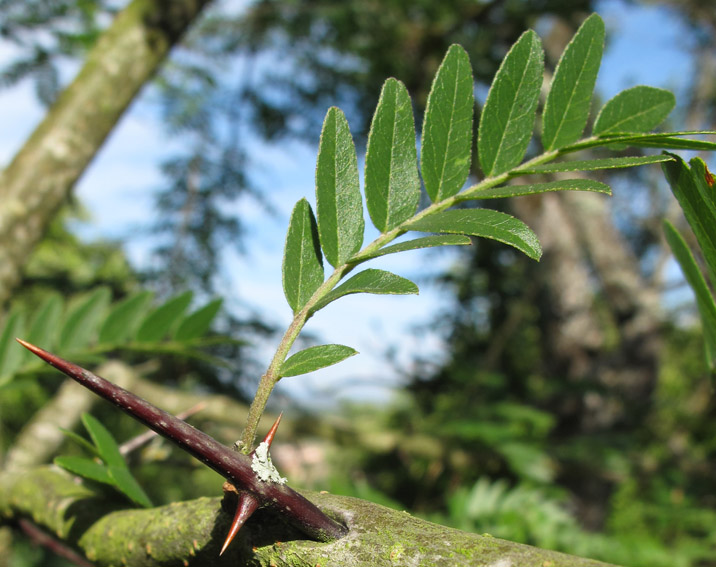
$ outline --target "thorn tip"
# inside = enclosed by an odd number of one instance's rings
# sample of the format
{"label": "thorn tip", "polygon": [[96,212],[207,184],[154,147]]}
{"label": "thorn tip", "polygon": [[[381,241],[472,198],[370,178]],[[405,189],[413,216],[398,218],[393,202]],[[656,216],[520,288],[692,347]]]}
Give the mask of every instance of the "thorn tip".
{"label": "thorn tip", "polygon": [[247,492],[241,492],[238,497],[237,509],[228,533],[219,555],[220,556],[223,554],[240,529],[258,507],[259,503],[257,498]]}

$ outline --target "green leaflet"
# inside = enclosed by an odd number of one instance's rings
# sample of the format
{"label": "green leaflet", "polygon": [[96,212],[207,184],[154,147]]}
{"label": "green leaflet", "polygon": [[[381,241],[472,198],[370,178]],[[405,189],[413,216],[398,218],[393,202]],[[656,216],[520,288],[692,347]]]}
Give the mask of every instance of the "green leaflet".
{"label": "green leaflet", "polygon": [[157,342],[166,336],[174,325],[179,321],[191,302],[193,296],[192,292],[188,291],[174,297],[148,314],[141,323],[134,339],[138,342]]}
{"label": "green leaflet", "polygon": [[152,507],[152,503],[149,498],[126,466],[113,466],[111,465],[106,468],[115,487],[135,503],[143,507],[148,508]]}
{"label": "green leaflet", "polygon": [[177,329],[173,338],[178,341],[189,341],[203,336],[209,329],[212,322],[218,313],[224,300],[221,299],[215,299],[189,315],[182,320]]}
{"label": "green leaflet", "polygon": [[707,283],[702,274],[692,254],[683,238],[670,222],[664,221],[664,230],[667,241],[687,281],[694,292],[703,327],[709,359],[709,363],[712,370],[716,367],[716,304]]}
{"label": "green leaflet", "polygon": [[376,269],[367,269],[353,276],[349,279],[326,295],[313,307],[312,312],[316,312],[337,299],[346,295],[358,293],[383,294],[418,294],[418,289],[417,285],[407,279],[387,271]]}
{"label": "green leaflet", "polygon": [[584,22],[566,48],[560,59],[555,71],[550,90],[546,100],[543,116],[542,142],[546,151],[558,149],[573,143],[580,137],[588,120],[591,100],[603,52],[605,32],[603,20],[596,14],[592,14]]}
{"label": "green leaflet", "polygon": [[54,463],[74,474],[93,481],[114,486],[114,483],[110,476],[106,466],[95,461],[85,457],[69,456],[59,456],[54,459]]}
{"label": "green leaflet", "polygon": [[514,185],[502,186],[465,194],[465,199],[485,199],[502,198],[537,194],[541,193],[557,191],[589,191],[611,195],[611,190],[609,186],[601,182],[588,179],[568,179],[542,183],[537,183],[526,185]]}
{"label": "green leaflet", "polygon": [[435,235],[417,238],[385,247],[365,256],[360,256],[360,260],[365,260],[399,252],[442,246],[453,245],[470,245],[472,242],[470,238],[464,235],[450,234]]}
{"label": "green leaflet", "polygon": [[663,121],[673,109],[676,103],[674,95],[670,91],[647,86],[636,86],[621,92],[607,102],[600,111],[595,121],[593,129],[593,135],[600,135],[624,132],[646,132],[651,130],[663,122]]}
{"label": "green leaflet", "polygon": [[428,98],[425,114],[421,140],[421,171],[426,190],[432,202],[438,202],[457,193],[462,187],[468,177],[471,159],[472,135],[472,123],[474,108],[473,80],[469,57],[460,45],[452,45],[445,56],[434,78]]}
{"label": "green leaflet", "polygon": [[359,250],[363,242],[364,224],[356,151],[347,120],[340,109],[332,106],[326,114],[321,135],[316,170],[316,190],[318,227],[321,245],[327,261],[336,268]]}
{"label": "green leaflet", "polygon": [[587,171],[609,169],[624,168],[669,161],[673,159],[670,155],[662,155],[652,156],[643,156],[604,158],[588,160],[577,160],[565,162],[552,163],[519,169],[515,172],[521,175],[526,174],[539,174],[572,171]]}
{"label": "green leaflet", "polygon": [[383,233],[388,231],[411,217],[416,211],[420,196],[420,180],[418,174],[413,113],[410,98],[403,83],[391,78],[384,83],[380,98],[369,131],[365,164],[365,189],[367,206],[371,219],[378,230]]}
{"label": "green leaflet", "polygon": [[285,245],[282,272],[284,293],[288,303],[294,313],[300,310],[323,282],[324,276],[317,226],[313,213],[307,200],[301,198],[294,207],[289,224]]}
{"label": "green leaflet", "polygon": [[62,431],[101,459],[101,463],[84,457],[62,456],[55,458],[54,463],[72,473],[93,481],[109,485],[122,493],[136,504],[145,507],[151,507],[152,503],[144,491],[131,474],[115,440],[109,431],[96,419],[90,415],[85,413],[81,419],[94,444],[90,445],[86,440],[71,432]]}
{"label": "green leaflet", "polygon": [[134,334],[141,320],[144,316],[154,294],[149,291],[144,291],[131,296],[113,306],[108,316],[100,328],[99,337],[99,343],[115,343],[126,339]]}
{"label": "green leaflet", "polygon": [[338,363],[358,353],[356,350],[350,347],[338,344],[326,344],[307,348],[294,354],[283,363],[279,372],[280,377],[286,377],[304,374],[318,370]]}
{"label": "green leaflet", "polygon": [[109,303],[111,294],[109,288],[101,287],[89,294],[85,299],[80,301],[68,314],[59,334],[57,350],[64,353],[75,351],[85,348],[93,337],[97,329]]}
{"label": "green leaflet", "polygon": [[100,422],[90,414],[84,413],[81,417],[84,426],[91,438],[96,448],[101,459],[109,466],[126,466],[124,459],[120,452],[116,442],[110,433],[101,422]]}
{"label": "green leaflet", "polygon": [[696,237],[703,254],[711,281],[716,283],[716,207],[711,193],[714,189],[707,186],[705,179],[705,166],[702,160],[695,158],[691,161],[692,169],[679,157],[670,153],[675,160],[661,164],[662,168],[674,194],[683,210],[684,214]]}
{"label": "green leaflet", "polygon": [[515,247],[533,259],[538,259],[541,255],[541,247],[535,234],[521,221],[507,214],[489,209],[460,209],[458,210],[446,210],[409,223],[406,228],[423,232],[442,232],[464,234],[493,239]]}
{"label": "green leaflet", "polygon": [[716,132],[668,132],[662,133],[628,134],[606,135],[594,138],[590,138],[560,149],[560,153],[565,154],[595,147],[617,148],[621,150],[624,146],[641,147],[649,147],[663,149],[686,149],[711,151],[716,149],[716,142],[680,138],[681,136],[703,134],[715,135]]}
{"label": "green leaflet", "polygon": [[[62,297],[58,294],[52,292],[43,302],[33,315],[32,319],[24,339],[33,344],[41,346],[46,349],[53,349],[57,336],[58,328],[62,315],[64,304]],[[32,360],[34,356],[27,350],[24,357],[25,360]]]}
{"label": "green leaflet", "polygon": [[520,163],[524,156],[532,135],[544,69],[544,55],[539,37],[534,31],[530,30],[523,34],[510,50],[502,62],[489,91],[480,119],[478,138],[478,152],[481,166],[485,177],[498,175],[513,168]]}
{"label": "green leaflet", "polygon": [[23,350],[14,339],[22,335],[25,327],[25,316],[23,312],[19,311],[15,311],[10,314],[4,322],[4,327],[0,336],[0,384],[3,384],[21,364],[23,360]]}

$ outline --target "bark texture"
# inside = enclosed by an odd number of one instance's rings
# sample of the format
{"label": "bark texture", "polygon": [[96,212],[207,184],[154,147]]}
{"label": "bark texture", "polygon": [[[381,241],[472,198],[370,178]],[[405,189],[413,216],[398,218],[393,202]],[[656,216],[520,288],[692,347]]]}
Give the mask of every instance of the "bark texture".
{"label": "bark texture", "polygon": [[155,72],[169,50],[209,0],[134,0],[121,12],[90,53],[81,71],[72,83],[62,94],[41,123],[0,176],[0,257],[0,306],[9,298],[13,286],[17,284],[22,267],[53,216],[139,90]]}
{"label": "bark texture", "polygon": [[439,526],[407,514],[354,498],[315,493],[303,493],[326,513],[347,524],[351,531],[344,538],[330,543],[319,543],[303,539],[301,534],[285,525],[268,511],[258,511],[242,529],[234,542],[223,556],[217,557],[233,512],[222,511],[220,498],[202,498],[146,510],[111,510],[108,502],[64,473],[48,468],[37,468],[22,474],[5,474],[0,477],[0,513],[7,521],[28,516],[41,528],[82,551],[98,567],[114,565],[153,567],[163,565],[220,566],[237,565],[285,567],[305,566],[376,567],[400,565],[433,566],[536,567],[606,567],[607,564]]}

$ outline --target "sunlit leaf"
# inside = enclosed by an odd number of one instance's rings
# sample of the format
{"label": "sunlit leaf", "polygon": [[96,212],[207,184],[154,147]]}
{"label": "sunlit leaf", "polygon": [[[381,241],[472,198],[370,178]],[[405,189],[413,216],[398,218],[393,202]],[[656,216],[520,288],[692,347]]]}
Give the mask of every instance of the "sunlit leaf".
{"label": "sunlit leaf", "polygon": [[604,44],[605,32],[604,23],[598,14],[592,14],[584,22],[566,48],[558,63],[546,101],[542,121],[543,125],[542,140],[545,151],[564,147],[579,139],[588,120],[592,96],[601,61]]}
{"label": "sunlit leaf", "polygon": [[621,92],[607,102],[597,116],[593,129],[593,135],[599,135],[624,132],[647,132],[660,125],[673,109],[676,103],[673,93],[662,89],[646,86],[635,86]]}
{"label": "sunlit leaf", "polygon": [[372,258],[378,257],[394,253],[440,246],[457,245],[470,245],[472,242],[469,237],[463,235],[453,234],[445,234],[443,235],[435,235],[417,238],[381,248],[375,252],[360,257],[362,260]]}
{"label": "sunlit leaf", "polygon": [[[52,349],[59,332],[59,325],[62,315],[64,304],[61,296],[56,293],[50,293],[44,300],[38,309],[34,313],[26,335],[23,338],[32,344],[39,345],[46,349]],[[29,357],[33,356],[28,350],[26,353]]]}
{"label": "sunlit leaf", "polygon": [[714,355],[716,351],[716,304],[710,289],[685,241],[671,223],[664,221],[664,230],[667,241],[687,281],[694,292],[703,327],[705,337],[707,344],[707,351],[710,356],[710,365],[712,369],[716,367],[716,359]]}
{"label": "sunlit leaf", "polygon": [[219,298],[212,301],[190,314],[181,321],[174,335],[174,339],[178,341],[189,341],[203,336],[209,329],[212,322],[220,310],[223,300]]}
{"label": "sunlit leaf", "polygon": [[65,353],[85,348],[94,336],[110,301],[111,293],[108,288],[103,287],[95,290],[70,310],[60,331],[58,342],[58,351]]}
{"label": "sunlit leaf", "polygon": [[357,354],[356,350],[347,346],[336,344],[329,344],[310,347],[294,354],[284,362],[279,373],[283,377],[295,376],[315,371],[338,363],[353,355]]}
{"label": "sunlit leaf", "polygon": [[141,320],[146,315],[146,311],[153,297],[153,293],[149,291],[144,291],[131,296],[113,306],[109,314],[102,325],[99,334],[99,343],[113,343],[122,341],[127,338],[134,335]]}
{"label": "sunlit leaf", "polygon": [[493,239],[515,247],[533,259],[538,259],[541,255],[541,247],[535,234],[521,221],[507,214],[489,209],[461,209],[443,211],[409,223],[406,228],[422,232],[447,233],[456,233]]}
{"label": "sunlit leaf", "polygon": [[283,283],[284,293],[289,305],[294,312],[299,311],[323,282],[324,274],[317,227],[315,218],[309,204],[304,198],[297,202],[292,212],[285,244],[283,263]]}
{"label": "sunlit leaf", "polygon": [[55,464],[78,476],[97,482],[110,485],[115,485],[114,481],[110,476],[107,467],[88,458],[73,456],[59,456],[54,459]]}
{"label": "sunlit leaf", "polygon": [[623,157],[603,158],[588,160],[578,160],[563,162],[544,164],[517,170],[519,174],[539,174],[574,171],[589,171],[609,169],[626,168],[663,162],[673,160],[671,156],[664,154],[652,156],[635,156]]}
{"label": "sunlit leaf", "polygon": [[193,295],[191,291],[187,291],[174,297],[155,309],[146,316],[141,323],[135,335],[135,340],[139,342],[155,342],[164,338],[181,318],[191,302]]}
{"label": "sunlit leaf", "polygon": [[416,211],[420,196],[420,181],[418,173],[414,122],[411,102],[406,88],[401,82],[391,78],[385,82],[381,94],[369,131],[365,164],[365,187],[367,208],[374,224],[379,231],[386,232],[411,217]]}
{"label": "sunlit leaf", "polygon": [[433,202],[440,201],[455,194],[461,189],[469,174],[472,145],[472,123],[474,108],[473,80],[469,57],[460,45],[451,45],[438,70],[432,84],[426,107],[421,142],[421,170],[427,193]]}
{"label": "sunlit leaf", "polygon": [[147,508],[152,507],[152,502],[137,481],[132,475],[128,468],[119,466],[109,466],[108,471],[109,475],[117,489],[125,495],[132,501],[140,506]]}
{"label": "sunlit leaf", "polygon": [[485,176],[499,175],[519,164],[524,156],[532,135],[544,70],[544,55],[539,37],[534,31],[530,30],[523,34],[506,55],[493,81],[480,118],[478,141],[478,152],[481,166]]}
{"label": "sunlit leaf", "polygon": [[25,316],[24,312],[18,311],[13,311],[6,319],[0,335],[0,379],[6,379],[21,365],[23,358],[23,348],[16,342],[15,338],[23,335],[25,323]]}
{"label": "sunlit leaf", "polygon": [[347,120],[340,109],[332,106],[325,118],[321,135],[316,170],[317,221],[322,249],[328,262],[335,267],[342,264],[359,250],[363,241],[364,225],[356,151]]}
{"label": "sunlit leaf", "polygon": [[98,451],[100,457],[108,466],[121,466],[126,467],[126,464],[119,450],[118,445],[109,431],[95,418],[91,414],[83,413],[81,419],[86,429]]}
{"label": "sunlit leaf", "polygon": [[600,193],[611,195],[611,190],[609,186],[601,182],[588,179],[568,179],[542,183],[537,183],[526,185],[510,185],[491,188],[480,191],[469,192],[465,194],[465,198],[474,199],[490,199],[529,195],[557,191],[587,191]]}
{"label": "sunlit leaf", "polygon": [[673,155],[674,161],[662,163],[662,168],[674,194],[683,210],[684,214],[696,237],[701,248],[709,274],[713,282],[716,282],[716,209],[712,199],[707,194],[710,189],[707,185],[703,176],[705,170],[696,168],[696,175],[680,157]]}
{"label": "sunlit leaf", "polygon": [[328,294],[316,305],[312,311],[316,311],[339,298],[346,295],[358,293],[381,294],[418,294],[418,289],[417,285],[407,279],[387,271],[376,269],[367,269],[353,276]]}

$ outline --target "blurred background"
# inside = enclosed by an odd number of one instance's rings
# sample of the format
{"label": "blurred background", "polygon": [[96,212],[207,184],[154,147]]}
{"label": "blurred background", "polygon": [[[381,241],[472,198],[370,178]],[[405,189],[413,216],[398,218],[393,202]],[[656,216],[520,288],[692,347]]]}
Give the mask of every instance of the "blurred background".
{"label": "blurred background", "polygon": [[[358,496],[455,527],[630,566],[716,566],[716,446],[712,426],[716,411],[693,297],[664,244],[661,221],[685,224],[657,165],[596,176],[611,185],[615,196],[550,194],[503,204],[537,232],[546,254],[538,264],[503,245],[483,240],[457,250],[410,252],[390,258],[390,269],[419,283],[418,297],[349,296],[311,320],[304,342],[337,342],[355,347],[361,354],[337,366],[283,381],[271,401],[271,411],[286,411],[273,457],[292,485]],[[227,366],[155,352],[128,358],[148,387],[173,388],[185,409],[201,397],[215,402],[193,422],[228,443],[240,436],[246,406],[291,316],[281,287],[281,257],[288,217],[295,202],[304,196],[313,202],[315,158],[323,115],[334,104],[346,112],[361,160],[367,131],[383,80],[392,75],[407,84],[419,126],[432,78],[448,46],[458,42],[470,53],[480,105],[503,56],[524,30],[533,27],[543,40],[549,70],[583,19],[594,11],[606,22],[607,38],[593,109],[630,85],[645,84],[673,90],[678,100],[667,129],[716,129],[716,11],[711,0],[655,1],[392,0],[347,2],[225,0],[210,3],[124,115],[35,250],[7,309],[37,304],[51,291],[70,299],[105,285],[115,302],[147,288],[161,301],[191,289],[197,305],[219,296],[224,304],[214,331],[238,340],[211,349]],[[83,64],[85,56],[126,2],[109,0],[1,1],[0,13],[0,165],[9,162]],[[138,476],[156,503],[220,493],[220,478],[156,441],[134,458]],[[60,381],[39,371],[0,395],[0,454],[13,444],[24,423],[52,397]],[[15,533],[9,565],[66,565]],[[129,419],[99,404],[94,410],[121,441],[141,431]],[[378,234],[367,228],[366,243]]]}

